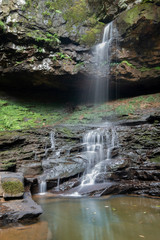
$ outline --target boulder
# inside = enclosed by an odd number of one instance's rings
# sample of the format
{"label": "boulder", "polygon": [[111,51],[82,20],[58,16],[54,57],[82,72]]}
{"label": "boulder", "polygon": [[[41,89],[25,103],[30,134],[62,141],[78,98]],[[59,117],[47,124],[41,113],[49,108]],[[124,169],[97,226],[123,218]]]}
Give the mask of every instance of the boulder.
{"label": "boulder", "polygon": [[42,208],[38,204],[33,201],[29,193],[25,193],[24,198],[23,200],[14,200],[0,203],[0,224],[3,224],[7,222],[16,222],[21,220],[25,220],[37,217],[41,214],[42,214]]}
{"label": "boulder", "polygon": [[17,198],[22,197],[24,192],[23,180],[23,175],[20,173],[3,172],[1,173],[0,174],[0,196],[3,196],[5,198]]}

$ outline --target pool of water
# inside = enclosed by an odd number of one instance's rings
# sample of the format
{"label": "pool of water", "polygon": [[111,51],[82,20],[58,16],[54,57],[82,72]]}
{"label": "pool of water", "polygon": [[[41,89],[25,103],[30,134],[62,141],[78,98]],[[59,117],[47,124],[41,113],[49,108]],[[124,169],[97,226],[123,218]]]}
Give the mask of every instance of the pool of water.
{"label": "pool of water", "polygon": [[160,199],[154,199],[138,197],[130,197],[122,196],[106,198],[56,198],[44,195],[42,196],[36,196],[35,199],[42,207],[44,211],[43,215],[40,216],[39,221],[33,224],[24,226],[20,224],[17,226],[0,229],[0,240],[75,240],[135,240],[139,239],[152,240],[160,240]]}

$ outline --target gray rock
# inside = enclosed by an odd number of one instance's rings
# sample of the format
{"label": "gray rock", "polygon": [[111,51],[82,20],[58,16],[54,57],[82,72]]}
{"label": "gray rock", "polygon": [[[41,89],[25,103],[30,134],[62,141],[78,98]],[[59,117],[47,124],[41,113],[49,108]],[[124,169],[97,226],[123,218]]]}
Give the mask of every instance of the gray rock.
{"label": "gray rock", "polygon": [[67,178],[75,175],[84,171],[86,166],[86,162],[84,160],[83,156],[79,154],[79,155],[73,157],[56,159],[51,158],[43,161],[42,165],[44,170],[43,178],[45,176],[46,181],[51,180],[63,178]]}
{"label": "gray rock", "polygon": [[22,200],[17,200],[4,202],[0,203],[0,210],[1,208],[0,215],[0,223],[2,224],[8,222],[16,222],[20,220],[24,220],[38,217],[43,212],[41,206],[40,206],[32,200],[32,199],[29,194]]}

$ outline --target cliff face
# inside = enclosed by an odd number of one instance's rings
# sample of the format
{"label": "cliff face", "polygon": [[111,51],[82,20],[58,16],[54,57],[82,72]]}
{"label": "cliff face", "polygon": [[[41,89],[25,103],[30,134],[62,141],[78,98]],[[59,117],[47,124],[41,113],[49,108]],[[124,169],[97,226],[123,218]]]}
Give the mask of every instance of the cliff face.
{"label": "cliff face", "polygon": [[146,3],[137,5],[133,8],[127,11],[122,13],[116,20],[117,27],[119,31],[119,44],[120,46],[118,55],[118,59],[119,63],[116,67],[116,72],[113,67],[112,76],[112,80],[115,73],[118,75],[114,76],[116,77],[123,87],[124,82],[131,82],[137,86],[142,89],[154,90],[155,89],[159,90],[160,59],[160,7],[160,3]]}
{"label": "cliff face", "polygon": [[60,0],[56,1],[30,0],[21,0],[15,1],[1,0],[0,15],[0,82],[1,86],[10,87],[24,87],[43,86],[50,87],[62,90],[85,90],[89,85],[95,74],[92,68],[93,62],[92,47],[95,43],[100,42],[105,24],[115,18],[114,22],[119,34],[118,39],[113,42],[111,59],[111,70],[110,74],[111,84],[111,88],[117,85],[122,93],[128,91],[133,87],[135,87],[133,95],[140,91],[144,92],[159,91],[160,55],[159,51],[160,47],[160,1],[129,1],[125,0],[115,1],[104,0],[98,1],[94,0],[94,5],[92,1],[78,0],[66,1]]}
{"label": "cliff face", "polygon": [[[11,84],[14,86],[19,84],[22,85],[46,85],[58,88],[66,88],[66,86],[71,87],[74,83],[76,77],[81,78],[79,69],[88,61],[88,54],[89,48],[83,45],[84,42],[91,46],[98,38],[99,33],[101,33],[104,24],[99,22],[89,11],[85,1],[84,0],[78,1],[58,1],[54,2],[50,1],[1,1],[1,54],[1,69],[0,67],[1,78],[0,83],[7,85]],[[77,78],[76,85],[79,83]]]}

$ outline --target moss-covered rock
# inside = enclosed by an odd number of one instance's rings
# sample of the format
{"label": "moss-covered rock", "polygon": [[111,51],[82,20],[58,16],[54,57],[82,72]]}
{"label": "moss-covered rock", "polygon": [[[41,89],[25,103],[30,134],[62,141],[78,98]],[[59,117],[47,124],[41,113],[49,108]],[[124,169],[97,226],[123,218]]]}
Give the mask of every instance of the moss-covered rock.
{"label": "moss-covered rock", "polygon": [[[149,21],[153,21],[158,23],[160,20],[160,9],[156,4],[150,3],[142,3],[144,4],[139,4],[129,10],[124,12],[118,17],[117,21],[119,28],[120,33],[122,34],[127,33],[127,30],[135,24],[140,23],[141,18],[142,19],[146,20],[144,22],[148,20]],[[143,34],[143,31],[142,33],[139,34]],[[143,27],[143,24],[142,25]]]}
{"label": "moss-covered rock", "polygon": [[24,190],[24,188],[22,182],[18,181],[6,181],[2,183],[2,189],[3,189],[5,194],[13,196],[13,195],[17,195],[21,194]]}
{"label": "moss-covered rock", "polygon": [[24,190],[23,183],[23,175],[19,173],[3,172],[1,172],[0,175],[0,181],[1,195],[2,197],[2,193],[4,198],[13,198],[22,197],[23,195]]}

